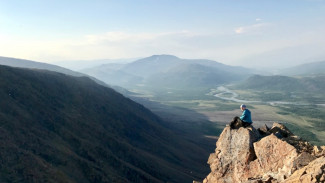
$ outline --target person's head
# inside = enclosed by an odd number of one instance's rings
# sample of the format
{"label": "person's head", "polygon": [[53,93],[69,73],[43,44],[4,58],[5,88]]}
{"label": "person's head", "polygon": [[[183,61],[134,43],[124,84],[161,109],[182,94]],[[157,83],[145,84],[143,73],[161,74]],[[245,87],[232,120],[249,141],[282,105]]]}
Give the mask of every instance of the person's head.
{"label": "person's head", "polygon": [[240,107],[240,108],[243,112],[246,108],[246,105],[244,104],[243,103]]}

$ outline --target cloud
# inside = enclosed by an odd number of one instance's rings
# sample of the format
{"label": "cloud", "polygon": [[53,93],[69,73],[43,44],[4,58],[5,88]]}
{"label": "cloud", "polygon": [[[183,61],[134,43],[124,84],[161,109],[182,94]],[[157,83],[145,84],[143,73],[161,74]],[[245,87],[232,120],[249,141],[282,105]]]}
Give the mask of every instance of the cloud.
{"label": "cloud", "polygon": [[196,34],[185,29],[184,31],[164,32],[140,32],[140,33],[121,31],[115,31],[98,34],[85,35],[85,36],[66,39],[44,40],[31,39],[19,37],[11,37],[0,33],[1,42],[0,43],[0,56],[16,57],[41,61],[48,62],[62,60],[92,59],[138,57],[148,56],[151,54],[159,54],[163,53],[178,54],[176,53],[187,46],[182,44],[186,40],[196,36]]}
{"label": "cloud", "polygon": [[[272,25],[269,23],[257,23],[259,24],[254,24],[252,25],[239,27],[235,28],[235,32],[236,34],[253,33],[260,33],[270,27]],[[262,20],[260,19],[258,20],[260,21]],[[258,19],[256,19],[257,22]]]}
{"label": "cloud", "polygon": [[[148,56],[154,54],[160,54],[164,53],[169,54],[174,54],[178,55],[177,52],[182,52],[182,50],[186,49],[187,45],[183,45],[187,40],[197,36],[194,32],[186,31],[164,32],[158,32],[154,33],[150,32],[144,32],[136,33],[121,31],[117,31],[94,35],[87,35],[81,40],[76,44],[71,45],[70,48],[71,52],[76,52],[73,50],[85,50],[78,55],[80,56],[100,58],[121,58],[139,57]],[[83,55],[83,53],[87,53],[87,55]]]}
{"label": "cloud", "polygon": [[235,32],[238,34],[240,34],[244,32],[244,27],[239,27],[235,29]]}
{"label": "cloud", "polygon": [[168,37],[179,36],[184,37],[193,36],[193,34],[188,31],[169,32],[151,33],[131,33],[120,31],[114,31],[112,32],[108,32],[103,34],[95,35],[89,35],[85,36],[86,39],[88,43],[98,44],[99,43],[107,43],[109,42],[114,43],[127,41],[128,42],[137,42],[148,41],[158,39],[164,37]]}
{"label": "cloud", "polygon": [[[280,26],[275,26],[265,23],[258,23],[252,25],[239,27],[235,29],[235,33],[231,32],[226,33],[218,32],[209,33],[205,32],[195,32],[186,30],[182,31],[158,32],[140,32],[114,31],[98,34],[92,34],[66,39],[54,39],[50,40],[15,37],[4,34],[0,32],[0,55],[46,62],[50,62],[66,60],[82,60],[105,59],[130,58],[144,57],[156,54],[171,54],[183,58],[206,58],[222,62],[226,64],[240,65],[244,62],[251,66],[272,63],[263,57],[271,56],[269,53],[283,55],[279,50],[290,50],[286,48],[292,48],[292,50],[297,50],[301,58],[306,58],[311,55],[321,55],[324,51],[323,47],[325,40],[323,34],[325,27],[318,30],[315,29],[311,32],[307,34],[293,33],[296,29],[286,29],[289,34],[283,35],[277,35],[277,29],[284,29]],[[307,51],[302,52],[298,49],[309,47],[304,45],[311,45]],[[295,57],[288,54],[288,60]],[[279,63],[285,58],[278,59]],[[241,36],[246,34],[251,36]],[[257,34],[261,36],[254,36]]]}
{"label": "cloud", "polygon": [[133,41],[148,40],[153,39],[158,36],[159,36],[159,34],[155,34],[141,33],[137,34],[133,33],[119,32],[108,32],[103,34],[97,35],[86,35],[85,37],[88,43],[92,43],[107,42],[114,42],[129,41]]}
{"label": "cloud", "polygon": [[[243,49],[235,51],[242,57],[238,57],[236,61],[237,64],[244,63],[249,67],[265,67],[263,68],[272,67],[277,68],[284,67],[288,67],[308,62],[324,60],[325,56],[325,49],[323,45],[325,44],[325,38],[323,35],[325,28],[309,32],[301,33],[297,34],[293,34],[291,30],[290,35],[278,37],[276,39],[272,38],[267,40],[251,41],[246,46],[241,45]],[[243,50],[242,54],[238,53]]]}

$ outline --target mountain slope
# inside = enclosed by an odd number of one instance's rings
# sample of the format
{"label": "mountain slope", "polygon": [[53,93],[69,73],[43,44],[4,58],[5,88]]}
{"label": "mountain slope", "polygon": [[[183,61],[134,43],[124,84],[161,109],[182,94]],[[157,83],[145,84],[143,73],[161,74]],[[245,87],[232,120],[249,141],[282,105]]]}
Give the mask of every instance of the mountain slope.
{"label": "mountain slope", "polygon": [[121,85],[119,86],[131,85],[134,83],[141,83],[143,78],[120,70],[122,68],[126,65],[124,64],[104,64],[106,65],[102,65],[99,67],[95,67],[82,70],[80,72],[99,78],[106,83],[108,83],[111,85]]}
{"label": "mountain slope", "polygon": [[325,76],[300,77],[298,78],[286,76],[278,76],[280,75],[272,76],[265,76],[255,75],[242,82],[241,84],[237,85],[237,89],[238,88],[246,89],[271,91],[294,92],[306,92],[323,93],[323,92],[325,88]]}
{"label": "mountain slope", "polygon": [[131,73],[134,75],[139,76],[145,78],[149,77],[153,74],[157,74],[158,73],[167,71],[175,66],[179,64],[181,64],[182,60],[175,56],[169,55],[153,55],[153,56],[141,59],[126,65],[125,67],[121,69],[122,71],[127,73]]}
{"label": "mountain slope", "polygon": [[230,80],[235,81],[239,79],[235,76],[229,75],[229,73],[223,70],[217,68],[213,68],[206,66],[198,64],[183,64],[175,67],[166,72],[157,74],[147,79],[146,84],[153,86],[167,87],[178,88],[208,87],[214,85],[225,83]]}
{"label": "mountain slope", "polygon": [[21,59],[12,58],[6,57],[1,57],[0,55],[0,65],[4,65],[14,67],[22,68],[35,69],[39,69],[44,70],[53,71],[61,73],[72,76],[76,76],[78,77],[85,76],[90,78],[99,84],[104,85],[102,86],[106,86],[108,85],[104,83],[95,78],[89,76],[79,72],[74,71],[55,65],[44,63],[27,60]]}
{"label": "mountain slope", "polygon": [[289,68],[281,70],[280,73],[281,74],[291,76],[296,75],[300,75],[304,76],[309,75],[324,75],[325,73],[325,61],[320,61],[322,62],[317,62],[304,64]]}
{"label": "mountain slope", "polygon": [[73,70],[78,71],[89,68],[100,66],[104,64],[123,63],[125,64],[128,63],[132,62],[138,59],[139,58],[129,58],[127,59],[104,59],[86,60],[75,60],[57,61],[53,63],[53,64],[66,68]]}
{"label": "mountain slope", "polygon": [[25,68],[36,69],[41,69],[53,71],[63,73],[68,75],[77,76],[84,76],[83,74],[66,69],[65,68],[50,64],[42,63],[28,60],[5,57],[1,57],[0,55],[0,65],[5,65],[13,67]]}
{"label": "mountain slope", "polygon": [[0,158],[2,162],[0,168],[0,182],[7,182],[155,182],[187,182],[204,176],[207,170],[204,159],[208,152],[199,146],[181,138],[166,122],[161,121],[158,117],[142,106],[124,97],[111,89],[99,85],[85,77],[72,77],[57,73],[45,71],[36,71],[0,66],[0,141],[1,145]]}
{"label": "mountain slope", "polygon": [[280,75],[272,76],[268,76],[254,75],[249,78],[239,85],[239,88],[248,89],[275,91],[300,91],[304,89],[302,85],[297,78],[294,78],[286,76],[278,76]]}
{"label": "mountain slope", "polygon": [[[141,59],[131,63],[127,64],[123,67],[117,70],[113,68],[103,66],[86,70],[83,71],[86,73],[104,81],[108,81],[108,84],[113,83],[131,89],[137,86],[157,87],[159,85],[168,84],[168,87],[180,86],[184,87],[188,86],[209,87],[217,85],[217,84],[226,83],[233,81],[241,80],[248,77],[253,71],[247,68],[230,66],[219,63],[214,61],[201,59],[183,59],[170,55],[153,55],[153,56]],[[213,79],[206,78],[212,76]],[[214,77],[218,75],[218,78]],[[204,73],[206,71],[209,73]],[[200,78],[202,79],[195,79]]]}

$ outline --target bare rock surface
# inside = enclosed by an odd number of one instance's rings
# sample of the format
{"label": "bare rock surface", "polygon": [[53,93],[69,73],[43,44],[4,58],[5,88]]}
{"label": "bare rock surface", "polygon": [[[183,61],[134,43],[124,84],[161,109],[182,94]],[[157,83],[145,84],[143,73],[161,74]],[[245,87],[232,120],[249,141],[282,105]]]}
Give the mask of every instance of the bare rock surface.
{"label": "bare rock surface", "polygon": [[286,127],[282,124],[274,123],[273,127],[269,129],[266,125],[256,130],[252,125],[246,128],[232,129],[228,126],[225,127],[216,144],[215,153],[210,154],[208,161],[212,172],[203,180],[203,183],[230,183],[234,182],[257,183],[271,183],[284,182],[288,183],[299,182],[325,182],[325,146],[313,146],[309,143],[296,136]]}
{"label": "bare rock surface", "polygon": [[318,158],[313,161],[306,166],[294,172],[292,176],[287,179],[282,182],[284,183],[295,183],[299,182],[304,183],[308,183],[325,182],[325,157],[321,157],[319,158]]}
{"label": "bare rock surface", "polygon": [[203,182],[205,183],[210,182],[237,182],[241,180],[245,177],[249,162],[250,162],[256,158],[253,147],[253,143],[259,139],[259,135],[257,131],[254,127],[234,129],[231,129],[228,125],[222,133],[219,138],[217,142],[217,147],[214,153],[210,155],[208,162],[212,171]]}

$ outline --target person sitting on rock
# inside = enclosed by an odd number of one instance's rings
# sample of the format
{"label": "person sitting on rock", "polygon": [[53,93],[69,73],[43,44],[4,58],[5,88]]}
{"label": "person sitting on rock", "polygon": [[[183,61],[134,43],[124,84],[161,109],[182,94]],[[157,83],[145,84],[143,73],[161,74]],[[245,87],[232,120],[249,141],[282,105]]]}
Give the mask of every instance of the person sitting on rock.
{"label": "person sitting on rock", "polygon": [[242,117],[235,116],[237,117],[234,117],[233,121],[230,122],[230,127],[233,129],[237,129],[241,127],[247,127],[251,125],[252,123],[251,114],[250,110],[247,109],[245,104],[242,104],[240,107],[240,108],[243,112],[241,116]]}

